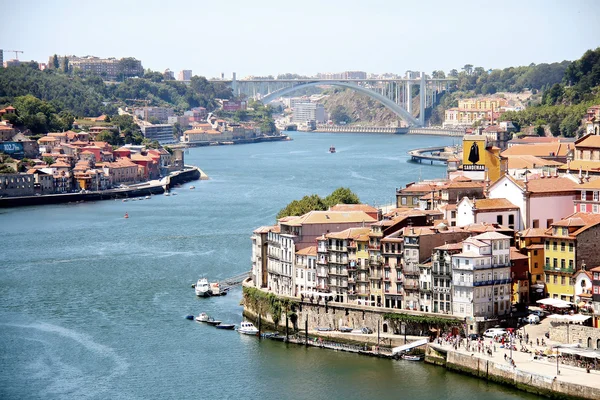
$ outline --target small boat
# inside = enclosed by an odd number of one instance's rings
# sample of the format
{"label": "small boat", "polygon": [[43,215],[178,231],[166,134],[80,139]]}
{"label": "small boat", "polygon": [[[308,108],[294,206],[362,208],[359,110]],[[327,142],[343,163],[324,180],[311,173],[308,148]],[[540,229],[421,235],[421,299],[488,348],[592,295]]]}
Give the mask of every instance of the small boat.
{"label": "small boat", "polygon": [[124,216],[125,219],[129,218],[127,211]]}
{"label": "small boat", "polygon": [[194,315],[187,315],[186,318],[188,320],[194,320]]}
{"label": "small boat", "polygon": [[169,192],[165,192],[164,195],[165,196],[170,196],[170,193]]}
{"label": "small boat", "polygon": [[171,194],[174,196],[178,194],[177,192],[172,192]]}
{"label": "small boat", "polygon": [[126,202],[129,200],[127,199],[123,199],[122,202]]}
{"label": "small boat", "polygon": [[211,325],[216,326],[221,324],[221,321],[215,319],[211,317],[209,317],[206,321],[202,321]]}
{"label": "small boat", "polygon": [[424,357],[416,355],[403,354],[401,357],[402,357],[402,359],[409,361],[422,361]]}
{"label": "small boat", "polygon": [[228,288],[221,290],[218,282],[215,282],[210,284],[210,294],[213,296],[223,296],[227,294],[228,290]]}
{"label": "small boat", "polygon": [[333,145],[329,148],[329,152],[332,153],[336,153],[336,150],[334,146]]}
{"label": "small boat", "polygon": [[235,324],[221,324],[214,326],[218,329],[233,330],[235,328]]}
{"label": "small boat", "polygon": [[207,278],[199,278],[197,282],[195,288],[195,292],[197,296],[202,297],[209,297],[211,294],[209,284]]}
{"label": "small boat", "polygon": [[240,326],[237,330],[240,333],[248,335],[258,335],[259,331],[253,324],[249,322],[243,321]]}
{"label": "small boat", "polygon": [[190,186],[189,189],[191,190],[195,189],[195,186]]}
{"label": "small boat", "polygon": [[145,199],[151,199],[151,196],[147,195],[149,196],[145,196]]}
{"label": "small boat", "polygon": [[207,313],[202,312],[199,316],[194,319],[199,322],[205,322],[210,318]]}

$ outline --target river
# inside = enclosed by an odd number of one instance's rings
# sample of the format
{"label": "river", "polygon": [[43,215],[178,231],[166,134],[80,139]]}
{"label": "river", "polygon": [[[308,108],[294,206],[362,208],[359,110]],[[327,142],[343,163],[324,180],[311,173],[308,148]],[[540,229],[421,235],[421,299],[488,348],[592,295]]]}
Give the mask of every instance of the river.
{"label": "river", "polygon": [[[0,271],[0,399],[185,399],[285,399],[349,399],[392,398],[501,399],[534,398],[524,393],[420,363],[385,360],[246,337],[184,319],[185,315],[204,311],[225,322],[240,324],[241,319],[240,288],[221,298],[197,299],[191,286],[200,275],[216,279],[232,276],[250,269],[250,235],[255,227],[274,223],[276,213],[290,201],[314,193],[324,196],[339,186],[350,187],[363,201],[376,205],[392,203],[396,188],[420,178],[444,177],[445,166],[409,164],[406,152],[413,148],[454,143],[452,138],[367,134],[293,133],[293,141],[189,149],[185,163],[200,166],[212,179],[190,183],[176,189],[177,196],[155,196],[149,200],[130,202],[113,201],[28,207],[0,210],[0,231],[3,243]],[[332,143],[338,149],[334,155],[327,152]]]}

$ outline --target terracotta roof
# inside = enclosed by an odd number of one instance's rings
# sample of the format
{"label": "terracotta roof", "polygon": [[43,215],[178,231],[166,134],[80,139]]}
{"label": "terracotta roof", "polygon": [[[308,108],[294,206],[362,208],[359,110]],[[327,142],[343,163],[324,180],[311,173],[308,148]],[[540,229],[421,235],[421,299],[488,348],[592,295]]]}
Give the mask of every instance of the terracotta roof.
{"label": "terracotta roof", "polygon": [[[581,228],[569,234],[570,237],[575,237],[581,233],[594,226],[600,224],[600,214],[585,213],[581,212],[577,212],[560,221],[556,223],[552,224],[552,226],[570,226],[579,227]],[[547,232],[550,234],[552,231],[551,227]],[[582,227],[581,223],[585,224]]]}
{"label": "terracotta roof", "polygon": [[475,199],[475,210],[499,210],[514,209],[519,210],[519,207],[515,205],[507,199],[501,198],[495,199]]}
{"label": "terracotta roof", "polygon": [[561,165],[558,169],[561,171],[565,171],[568,169],[571,171],[578,171],[581,169],[585,175],[585,171],[600,171],[600,161],[584,160],[574,160],[569,163]]}
{"label": "terracotta roof", "polygon": [[566,177],[555,177],[553,176],[551,177],[535,179],[528,180],[527,189],[529,192],[536,193],[569,192],[577,189],[577,183],[571,179]]}
{"label": "terracotta roof", "polygon": [[327,238],[342,239],[356,239],[362,236],[366,235],[370,232],[370,228],[369,227],[365,228],[350,228],[340,232],[329,233],[325,235]]}
{"label": "terracotta roof", "polygon": [[578,148],[600,148],[600,135],[590,134],[588,134],[575,142],[575,147]]}
{"label": "terracotta roof", "polygon": [[70,165],[66,163],[61,161],[57,161],[57,162],[51,165],[51,167],[56,168],[63,168],[68,167],[66,168],[71,168],[71,166]]}
{"label": "terracotta roof", "polygon": [[521,253],[514,247],[510,247],[510,259],[513,260],[517,260],[521,259],[521,260],[530,258],[528,256]]}
{"label": "terracotta roof", "polygon": [[354,223],[364,222],[369,224],[376,221],[375,219],[371,217],[363,211],[350,211],[346,212],[336,211],[312,211],[301,216],[281,222],[287,225],[296,226],[300,226],[304,224]]}
{"label": "terracotta roof", "polygon": [[509,169],[516,169],[533,168],[547,166],[558,166],[562,165],[562,163],[550,160],[543,159],[532,155],[510,155],[512,156],[507,156]]}
{"label": "terracotta roof", "polygon": [[452,189],[457,188],[480,188],[484,186],[484,182],[482,181],[459,181],[455,180],[451,182],[447,184],[446,184],[444,188]]}
{"label": "terracotta roof", "polygon": [[582,218],[576,217],[569,217],[564,219],[563,219],[551,225],[554,225],[552,226],[565,227],[578,227],[585,226],[586,224]]}
{"label": "terracotta roof", "polygon": [[458,243],[451,243],[436,247],[433,249],[440,250],[461,250],[462,248],[462,243],[460,242]]}
{"label": "terracotta roof", "polygon": [[496,232],[487,232],[473,237],[473,239],[482,240],[491,240],[506,239],[510,239],[510,237],[506,235]]}
{"label": "terracotta roof", "polygon": [[546,228],[529,228],[519,232],[518,235],[523,238],[540,237],[546,237]]}
{"label": "terracotta roof", "polygon": [[597,179],[577,185],[577,188],[580,189],[600,189],[600,179]]}
{"label": "terracotta roof", "polygon": [[430,192],[437,189],[437,185],[424,183],[417,183],[409,185],[408,186],[399,190],[400,193],[405,193],[418,192],[416,193]]}
{"label": "terracotta roof", "polygon": [[378,209],[374,207],[367,204],[337,204],[330,208],[331,211],[363,211],[368,213],[369,212],[378,212]]}
{"label": "terracotta roof", "polygon": [[546,143],[567,142],[572,142],[576,141],[572,138],[550,137],[528,136],[525,137],[512,139],[507,143],[516,145],[519,144],[527,144],[532,145],[530,144]]}
{"label": "terracotta roof", "polygon": [[578,270],[574,275],[574,277],[578,277],[576,276],[579,275],[583,274],[587,276],[589,280],[593,280],[593,276],[591,272],[586,270]]}
{"label": "terracotta roof", "polygon": [[271,231],[275,227],[271,226],[261,226],[253,231],[253,233],[267,233]]}
{"label": "terracotta roof", "polygon": [[300,255],[315,256],[317,255],[317,247],[315,246],[309,246],[295,252],[296,255]]}
{"label": "terracotta roof", "polygon": [[526,145],[518,145],[512,146],[500,154],[504,157],[507,157],[513,155],[531,155],[541,157],[565,157],[568,152],[568,144],[557,142],[555,143],[546,144]]}
{"label": "terracotta roof", "polygon": [[595,272],[600,272],[600,266],[592,268],[591,267],[590,271]]}

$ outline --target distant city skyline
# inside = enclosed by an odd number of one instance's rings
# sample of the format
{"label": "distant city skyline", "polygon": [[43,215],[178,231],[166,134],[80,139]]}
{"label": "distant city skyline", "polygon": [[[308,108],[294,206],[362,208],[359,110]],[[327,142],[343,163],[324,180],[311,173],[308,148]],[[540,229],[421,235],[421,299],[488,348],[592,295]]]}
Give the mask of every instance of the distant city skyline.
{"label": "distant city skyline", "polygon": [[[400,2],[375,0],[363,2],[353,0],[321,2],[305,0],[300,8],[291,3],[262,0],[250,4],[235,0],[219,3],[174,1],[168,4],[154,0],[123,2],[108,0],[101,3],[68,0],[49,2],[26,0],[14,3],[0,2],[10,13],[0,28],[0,49],[21,51],[19,60],[45,62],[51,54],[93,55],[100,57],[134,57],[142,61],[143,67],[162,72],[168,68],[172,71],[192,70],[194,75],[230,78],[235,71],[238,78],[293,73],[312,76],[318,73],[352,71],[404,74],[407,70],[431,72],[437,70],[449,71],[470,64],[490,69],[577,59],[587,50],[600,46],[599,4],[592,0],[561,2],[509,0],[499,3],[464,1],[457,5],[442,1]],[[4,61],[15,56],[9,52],[4,54]]]}

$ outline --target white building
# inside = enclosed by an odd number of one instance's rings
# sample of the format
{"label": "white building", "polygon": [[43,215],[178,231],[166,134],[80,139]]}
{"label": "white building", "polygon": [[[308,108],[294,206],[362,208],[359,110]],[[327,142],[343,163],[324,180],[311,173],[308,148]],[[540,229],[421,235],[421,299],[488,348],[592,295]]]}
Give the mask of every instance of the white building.
{"label": "white building", "polygon": [[178,73],[177,80],[180,81],[190,81],[192,76],[192,70],[182,70]]}
{"label": "white building", "polygon": [[267,277],[269,289],[277,294],[289,296],[295,296],[293,264],[295,257],[295,244],[292,236],[287,234],[281,234],[278,229],[273,229],[268,233],[267,268]]}
{"label": "white building", "polygon": [[454,315],[475,318],[488,318],[509,313],[511,308],[510,299],[511,292],[510,267],[510,237],[496,232],[487,232],[464,240],[462,252],[452,256],[452,310]]}
{"label": "white building", "polygon": [[521,226],[520,219],[520,208],[506,199],[471,199],[465,197],[457,204],[456,225],[460,227],[476,223],[486,223],[503,225],[515,230]]}
{"label": "white building", "polygon": [[296,252],[295,275],[295,289],[296,293],[300,294],[303,292],[313,292],[316,287],[316,263],[317,255],[316,246],[310,246]]}
{"label": "white building", "polygon": [[296,103],[293,111],[292,122],[300,123],[304,123],[310,121],[314,121],[317,123],[324,123],[326,119],[325,118],[325,113],[323,104],[313,103],[306,103]]}

